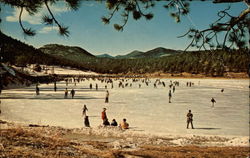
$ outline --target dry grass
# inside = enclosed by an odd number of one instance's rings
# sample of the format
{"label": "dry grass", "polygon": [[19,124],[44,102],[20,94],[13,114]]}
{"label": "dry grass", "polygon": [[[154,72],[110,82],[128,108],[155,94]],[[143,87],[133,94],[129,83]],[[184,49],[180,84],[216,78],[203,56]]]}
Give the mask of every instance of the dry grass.
{"label": "dry grass", "polygon": [[189,146],[180,146],[176,147],[162,146],[143,146],[142,148],[136,151],[130,152],[126,152],[127,154],[141,157],[156,158],[193,158],[191,157],[200,158],[247,158],[249,155],[249,148],[247,147],[209,147]]}
{"label": "dry grass", "polygon": [[0,141],[2,145],[2,147],[0,150],[0,157],[28,157],[78,157],[82,156],[89,157],[95,157],[95,155],[91,155],[75,148],[75,146],[79,145],[79,144],[61,139],[60,136],[55,133],[54,134],[54,135],[48,137],[43,134],[43,129],[36,129],[32,130],[19,127],[20,128],[5,129],[1,130],[0,133]]}
{"label": "dry grass", "polygon": [[107,142],[97,141],[90,141],[72,140],[63,138],[63,135],[70,131],[59,129],[57,130],[50,127],[26,128],[28,127],[14,127],[7,129],[0,129],[0,157],[11,158],[32,158],[56,157],[65,158],[71,157],[76,158],[80,157],[93,158],[97,157],[108,158],[169,158],[181,158],[185,157],[190,158],[194,157],[197,158],[233,158],[237,157],[241,158],[246,158],[249,154],[249,147],[211,147],[189,146],[179,146],[157,145],[141,145],[137,148],[133,149],[131,148],[127,148],[115,149],[111,144]]}

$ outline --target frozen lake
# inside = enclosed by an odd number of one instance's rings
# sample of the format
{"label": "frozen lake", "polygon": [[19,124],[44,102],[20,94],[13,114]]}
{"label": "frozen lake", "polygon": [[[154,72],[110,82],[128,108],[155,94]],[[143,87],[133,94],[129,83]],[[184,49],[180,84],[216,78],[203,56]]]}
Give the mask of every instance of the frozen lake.
{"label": "frozen lake", "polygon": [[[64,90],[66,86],[65,82],[61,82],[57,83],[57,91],[54,92],[54,84],[42,84],[39,86],[40,90],[40,95],[36,97],[35,90],[35,86],[19,89],[3,90],[1,97],[1,111],[2,109],[1,119],[18,122],[27,123],[60,126],[68,128],[78,128],[83,127],[83,120],[81,115],[83,105],[86,104],[88,108],[87,114],[89,117],[91,127],[96,127],[102,124],[101,113],[103,108],[107,107],[107,115],[110,122],[114,117],[118,123],[125,117],[131,128],[131,131],[141,132],[160,135],[173,134],[190,134],[211,135],[234,136],[249,136],[249,80],[237,79],[160,79],[166,83],[166,87],[157,84],[157,89],[153,84],[156,79],[150,79],[151,82],[147,87],[145,83],[138,82],[134,83],[131,79],[127,83],[132,83],[132,87],[118,88],[119,81],[114,81],[114,88],[111,90],[111,84],[106,84],[110,94],[110,103],[104,103],[106,91],[105,87],[106,83],[100,81],[86,80],[75,85],[71,83],[67,86],[70,91],[73,87],[76,91],[75,99],[64,99]],[[168,103],[168,95],[170,80],[180,82],[180,86],[177,86],[172,98],[172,103]],[[194,116],[194,125],[195,129],[186,129],[186,114],[190,108]],[[217,102],[213,108],[210,100],[213,96]],[[187,87],[185,82],[191,82],[195,84],[191,87]],[[89,83],[93,83],[93,90],[89,89]],[[94,88],[97,82],[99,87],[98,91]],[[225,92],[220,92],[223,87]],[[141,83],[141,88],[138,87]]]}

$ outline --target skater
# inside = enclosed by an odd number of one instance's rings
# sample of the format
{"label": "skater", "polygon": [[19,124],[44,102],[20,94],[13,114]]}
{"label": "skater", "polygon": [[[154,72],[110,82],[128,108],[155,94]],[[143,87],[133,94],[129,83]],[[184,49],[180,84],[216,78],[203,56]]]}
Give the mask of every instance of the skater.
{"label": "skater", "polygon": [[221,89],[222,94],[224,91],[224,89]]}
{"label": "skater", "polygon": [[111,123],[111,126],[117,126],[118,125],[115,119],[113,119]]}
{"label": "skater", "polygon": [[162,84],[165,88],[165,83],[166,82],[162,81]]}
{"label": "skater", "polygon": [[119,126],[120,126],[121,129],[129,129],[129,124],[127,123],[125,117],[122,122],[121,122]]}
{"label": "skater", "polygon": [[87,106],[84,104],[84,106],[82,110],[82,116],[86,116],[86,113],[88,110]]}
{"label": "skater", "polygon": [[73,99],[75,94],[75,90],[73,88],[70,93],[72,95],[72,99]]}
{"label": "skater", "polygon": [[101,118],[102,118],[104,124],[104,121],[108,119],[106,113],[106,108],[103,108],[103,110],[101,114]]}
{"label": "skater", "polygon": [[212,104],[212,107],[214,107],[214,103],[216,103],[216,101],[213,97],[211,100]]}
{"label": "skater", "polygon": [[39,95],[39,88],[37,83],[36,86],[36,95]]}
{"label": "skater", "polygon": [[193,124],[193,113],[192,115],[191,111],[190,109],[187,115],[187,130],[189,127],[189,122],[191,125],[192,129],[194,129]]}
{"label": "skater", "polygon": [[173,84],[173,94],[175,91],[175,86]]}
{"label": "skater", "polygon": [[98,84],[96,84],[96,91],[98,91]]}
{"label": "skater", "polygon": [[154,88],[157,88],[156,83],[154,83]]}
{"label": "skater", "polygon": [[90,89],[92,89],[92,83],[90,83]]}
{"label": "skater", "polygon": [[68,89],[66,88],[64,92],[65,92],[64,98],[67,98],[68,96]]}
{"label": "skater", "polygon": [[54,83],[54,91],[56,92],[57,91],[56,80]]}
{"label": "skater", "polygon": [[108,103],[109,101],[109,91],[107,90],[106,92],[105,103]]}
{"label": "skater", "polygon": [[89,121],[88,116],[85,116],[84,119],[84,123],[85,127],[90,127],[90,125]]}
{"label": "skater", "polygon": [[169,90],[169,103],[171,103],[171,101],[172,95],[171,90]]}

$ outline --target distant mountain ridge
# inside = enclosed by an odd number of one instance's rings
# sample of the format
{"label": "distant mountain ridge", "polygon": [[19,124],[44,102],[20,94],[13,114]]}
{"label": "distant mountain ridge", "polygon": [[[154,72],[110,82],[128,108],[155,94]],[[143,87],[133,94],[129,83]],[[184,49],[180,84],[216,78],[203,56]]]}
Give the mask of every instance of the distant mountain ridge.
{"label": "distant mountain ridge", "polygon": [[85,59],[98,57],[99,58],[103,58],[122,59],[129,59],[148,58],[157,58],[166,56],[175,55],[182,52],[182,51],[175,50],[171,49],[167,49],[162,47],[158,47],[154,49],[144,52],[136,50],[129,53],[125,55],[122,55],[112,56],[106,53],[105,54],[97,55],[96,56],[92,54],[80,47],[74,46],[68,46],[56,44],[48,44],[38,49],[45,53],[50,55],[66,59],[74,60],[80,61]]}
{"label": "distant mountain ridge", "polygon": [[106,54],[96,55],[96,57],[103,58],[114,58],[114,57],[110,55],[105,53]]}
{"label": "distant mountain ridge", "polygon": [[[139,51],[138,50],[132,51],[132,52],[125,55],[118,55],[114,57],[112,56],[110,57],[117,59],[130,59],[147,58],[157,58],[166,56],[175,55],[182,52],[182,51],[175,50],[171,49],[167,49],[162,47],[159,47],[145,52]],[[105,57],[108,58],[109,58],[110,55],[106,54],[105,53]],[[100,57],[99,55],[98,57]]]}

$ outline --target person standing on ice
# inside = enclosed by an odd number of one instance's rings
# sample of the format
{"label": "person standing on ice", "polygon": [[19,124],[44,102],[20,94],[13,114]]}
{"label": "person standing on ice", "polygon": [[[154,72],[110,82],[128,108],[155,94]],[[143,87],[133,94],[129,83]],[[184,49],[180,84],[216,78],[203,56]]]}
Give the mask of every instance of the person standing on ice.
{"label": "person standing on ice", "polygon": [[169,103],[171,103],[171,101],[172,95],[171,90],[169,90]]}
{"label": "person standing on ice", "polygon": [[68,79],[65,79],[66,86],[68,86]]}
{"label": "person standing on ice", "polygon": [[75,90],[73,88],[70,93],[72,95],[72,99],[73,99],[75,94]]}
{"label": "person standing on ice", "polygon": [[108,103],[109,101],[109,91],[107,90],[106,92],[105,103]]}
{"label": "person standing on ice", "polygon": [[189,128],[189,124],[191,124],[192,129],[194,129],[193,124],[193,113],[192,115],[191,110],[189,110],[189,112],[187,114],[187,130]]}
{"label": "person standing on ice", "polygon": [[67,98],[68,96],[68,89],[66,88],[64,92],[65,92],[64,98]]}
{"label": "person standing on ice", "polygon": [[173,85],[173,94],[175,91],[175,85]]}
{"label": "person standing on ice", "polygon": [[96,92],[98,89],[98,84],[96,82]]}
{"label": "person standing on ice", "polygon": [[54,90],[56,93],[57,90],[56,81],[54,81]]}
{"label": "person standing on ice", "polygon": [[84,104],[84,106],[82,110],[82,116],[86,116],[86,113],[88,110],[87,106]]}
{"label": "person standing on ice", "polygon": [[212,104],[212,107],[214,107],[214,103],[216,103],[216,101],[213,97],[211,100]]}
{"label": "person standing on ice", "polygon": [[39,88],[37,83],[36,86],[36,95],[39,95]]}
{"label": "person standing on ice", "polygon": [[101,114],[101,117],[103,121],[103,125],[104,124],[106,123],[108,119],[106,113],[106,108],[103,108],[103,110]]}

